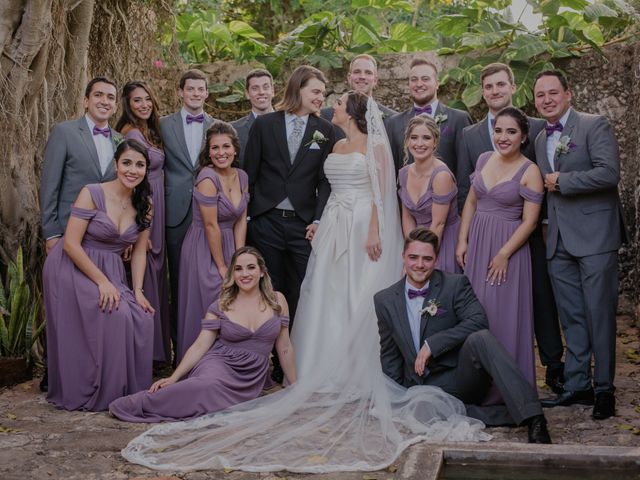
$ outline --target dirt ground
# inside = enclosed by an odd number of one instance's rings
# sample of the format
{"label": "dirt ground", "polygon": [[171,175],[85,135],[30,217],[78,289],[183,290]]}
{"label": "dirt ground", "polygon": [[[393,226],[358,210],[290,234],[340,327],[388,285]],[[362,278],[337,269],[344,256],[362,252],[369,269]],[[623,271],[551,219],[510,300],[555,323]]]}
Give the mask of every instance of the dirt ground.
{"label": "dirt ground", "polygon": [[[96,479],[140,479],[145,478],[195,480],[209,478],[222,478],[230,480],[289,478],[308,478],[309,476],[283,472],[275,474],[254,474],[239,472],[204,472],[182,473],[168,476],[125,462],[118,453],[131,439],[146,429],[148,425],[128,424],[117,420],[104,413],[69,412],[56,409],[47,404],[45,397],[38,389],[39,377],[28,382],[0,391],[0,478],[4,480],[41,479],[91,480]],[[545,410],[553,443],[568,445],[627,447],[640,447],[640,350],[639,329],[628,314],[618,316],[617,382],[617,416],[603,421],[594,421],[590,415],[590,407],[582,406],[561,407]],[[434,446],[419,444],[407,450],[391,469],[379,472],[321,475],[313,479],[378,479],[412,478],[410,464],[418,456],[429,455]],[[526,428],[501,428],[487,429],[495,438],[482,446],[486,449],[504,442],[521,443],[526,442]],[[540,379],[538,383],[541,398],[551,394]],[[538,379],[544,378],[544,370],[538,365]]]}

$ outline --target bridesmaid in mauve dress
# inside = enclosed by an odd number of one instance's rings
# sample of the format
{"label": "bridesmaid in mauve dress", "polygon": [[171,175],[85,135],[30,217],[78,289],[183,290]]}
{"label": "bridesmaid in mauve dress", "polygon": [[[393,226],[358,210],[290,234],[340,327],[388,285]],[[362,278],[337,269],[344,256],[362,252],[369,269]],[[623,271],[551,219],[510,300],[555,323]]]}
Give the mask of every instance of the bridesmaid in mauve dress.
{"label": "bridesmaid in mauve dress", "polygon": [[150,87],[143,81],[130,81],[123,87],[122,98],[123,112],[115,128],[129,138],[137,140],[147,148],[150,161],[149,177],[152,193],[153,217],[150,229],[150,239],[151,247],[147,253],[147,263],[143,283],[144,293],[155,310],[154,319],[154,332],[153,341],[155,362],[166,363],[171,362],[171,343],[164,236],[165,215],[164,200],[164,154],[159,125],[158,104]]}
{"label": "bridesmaid in mauve dress", "polygon": [[[73,207],[63,240],[57,243],[46,259],[43,271],[44,298],[47,321],[47,337],[49,384],[47,399],[54,405],[70,410],[105,410],[113,399],[148,388],[152,381],[153,329],[153,309],[142,291],[151,216],[150,192],[147,177],[148,159],[145,147],[132,140],[124,140],[115,152],[116,180],[102,184],[90,184],[82,189]],[[135,288],[133,292],[128,286],[121,254],[132,244],[131,270]]]}
{"label": "bridesmaid in mauve dress", "polygon": [[254,247],[242,247],[231,258],[220,298],[210,305],[201,323],[201,332],[171,376],[155,382],[148,391],[143,391],[113,401],[109,407],[111,414],[125,421],[134,422],[159,422],[165,420],[183,420],[222,410],[226,408],[258,397],[267,383],[270,353],[275,345],[288,385],[297,382],[293,351],[288,334],[288,308],[283,295],[273,291],[263,258]]}
{"label": "bridesmaid in mauve dress", "polygon": [[[512,356],[530,383],[535,389],[535,366],[533,336],[533,315],[531,266],[528,239],[536,225],[543,196],[543,181],[538,167],[521,154],[520,150],[528,140],[528,121],[524,113],[513,107],[507,107],[497,114],[494,130],[494,142],[497,152],[484,152],[478,159],[476,169],[471,178],[471,188],[464,207],[456,256],[486,312],[490,330]],[[501,403],[501,399],[496,390],[492,389],[485,400],[485,404]]]}
{"label": "bridesmaid in mauve dress", "polygon": [[402,206],[402,229],[405,237],[416,227],[430,228],[438,237],[440,242],[437,264],[438,269],[451,273],[461,273],[455,258],[455,250],[460,224],[457,205],[457,188],[454,175],[444,163],[435,157],[440,131],[435,121],[427,115],[419,115],[410,120],[406,130],[404,143],[406,156],[411,153],[415,162],[405,166],[398,172],[399,196]]}
{"label": "bridesmaid in mauve dress", "polygon": [[230,259],[236,249],[245,245],[247,224],[248,178],[245,172],[235,167],[240,145],[236,132],[230,124],[217,120],[207,131],[203,148],[199,156],[199,166],[193,196],[193,220],[184,240],[181,252],[178,303],[178,321],[177,360],[181,360],[187,350],[196,339],[201,329],[201,320],[209,305],[219,297]]}

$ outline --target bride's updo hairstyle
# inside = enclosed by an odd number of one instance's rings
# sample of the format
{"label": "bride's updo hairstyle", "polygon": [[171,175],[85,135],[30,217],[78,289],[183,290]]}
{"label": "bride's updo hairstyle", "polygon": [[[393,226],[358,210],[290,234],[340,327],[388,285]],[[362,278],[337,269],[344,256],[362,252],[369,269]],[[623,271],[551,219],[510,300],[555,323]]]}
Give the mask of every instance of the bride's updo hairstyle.
{"label": "bride's updo hairstyle", "polygon": [[368,134],[366,117],[368,96],[360,92],[354,91],[347,92],[346,112],[351,118],[355,122],[356,126],[361,133]]}
{"label": "bride's updo hairstyle", "polygon": [[435,140],[434,153],[438,146],[440,137],[440,130],[437,124],[433,118],[426,114],[422,114],[414,117],[408,122],[404,137],[403,150],[404,152],[403,165],[407,165],[409,157],[408,146],[409,140],[413,130],[419,126],[425,126],[429,131]]}
{"label": "bride's updo hairstyle", "polygon": [[234,280],[233,273],[239,256],[246,254],[254,256],[261,273],[261,277],[259,281],[259,288],[261,295],[261,302],[264,305],[263,312],[269,305],[276,313],[281,314],[281,307],[278,303],[266,265],[264,258],[258,250],[250,246],[245,246],[236,250],[231,259],[224,281],[219,300],[219,306],[222,311],[228,311],[230,305],[234,302],[238,295],[239,289]]}

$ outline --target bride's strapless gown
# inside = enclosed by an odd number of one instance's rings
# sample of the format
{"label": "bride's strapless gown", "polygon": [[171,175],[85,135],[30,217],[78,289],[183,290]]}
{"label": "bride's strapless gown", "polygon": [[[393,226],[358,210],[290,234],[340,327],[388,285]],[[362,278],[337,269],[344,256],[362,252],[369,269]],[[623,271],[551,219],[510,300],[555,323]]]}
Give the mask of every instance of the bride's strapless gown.
{"label": "bride's strapless gown", "polygon": [[[373,161],[363,154],[329,154],[324,167],[332,191],[312,244],[313,249],[302,288],[292,336],[298,371],[298,383],[283,390],[192,421],[156,426],[132,441],[122,453],[128,460],[158,469],[187,470],[226,468],[253,471],[327,472],[382,469],[392,463],[408,445],[421,441],[471,441],[489,438],[481,431],[482,423],[465,417],[464,404],[436,387],[419,386],[406,389],[383,375],[380,363],[377,321],[373,306],[373,294],[400,279],[402,240],[393,172],[381,182]],[[381,227],[382,256],[376,263],[367,258],[366,245],[373,204],[380,208],[387,207]]]}

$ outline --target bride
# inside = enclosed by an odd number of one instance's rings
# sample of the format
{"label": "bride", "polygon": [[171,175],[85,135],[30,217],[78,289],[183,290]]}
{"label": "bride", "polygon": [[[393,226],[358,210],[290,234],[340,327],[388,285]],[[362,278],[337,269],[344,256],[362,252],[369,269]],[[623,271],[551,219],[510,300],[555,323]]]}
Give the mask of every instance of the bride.
{"label": "bride", "polygon": [[346,138],[335,145],[324,166],[332,191],[312,243],[313,250],[304,280],[292,335],[298,366],[298,383],[283,390],[195,420],[156,426],[133,440],[122,452],[126,459],[155,469],[186,470],[225,468],[252,471],[326,472],[382,469],[392,463],[407,446],[420,441],[470,441],[487,439],[481,422],[464,417],[464,404],[436,387],[419,386],[406,389],[383,375],[380,364],[377,322],[373,306],[373,294],[400,279],[402,241],[392,157],[379,110],[374,100],[358,92],[351,92],[338,99],[332,122],[344,130]]}

